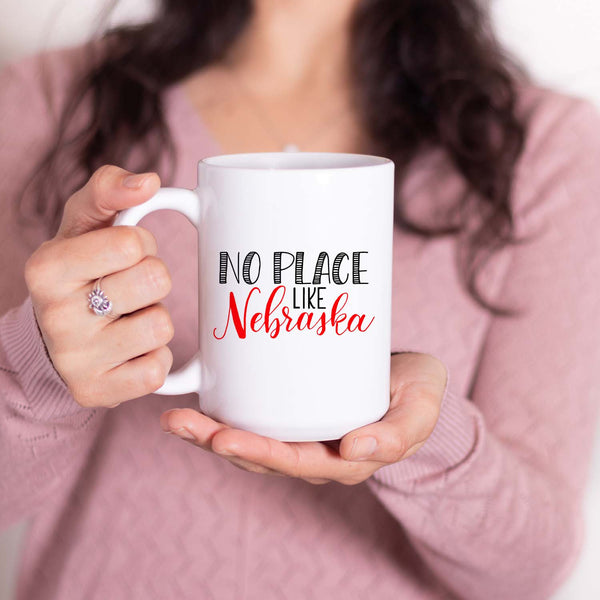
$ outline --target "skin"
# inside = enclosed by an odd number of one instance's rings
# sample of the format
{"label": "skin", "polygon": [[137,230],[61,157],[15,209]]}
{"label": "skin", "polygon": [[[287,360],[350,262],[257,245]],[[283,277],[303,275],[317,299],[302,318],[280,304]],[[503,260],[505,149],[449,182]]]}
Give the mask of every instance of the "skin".
{"label": "skin", "polygon": [[[114,166],[104,166],[68,200],[57,236],[41,245],[26,263],[25,278],[42,336],[55,369],[67,384],[76,402],[85,407],[115,407],[128,400],[151,393],[161,386],[172,364],[172,355],[167,345],[175,333],[170,315],[161,302],[171,290],[170,276],[151,233],[141,227],[110,227],[118,211],[147,201],[161,185],[157,173],[133,174]],[[224,153],[279,150],[279,140],[274,139],[229,72],[233,69],[267,113],[281,138],[295,142],[331,119],[333,114],[343,115],[317,139],[306,139],[301,150],[348,152],[359,151],[363,133],[351,107],[347,60],[348,37],[345,29],[357,0],[318,1],[256,0],[256,12],[249,26],[222,62],[193,74],[184,83],[184,90]],[[350,485],[361,483],[381,467],[409,457],[426,442],[437,422],[447,379],[445,365],[433,356],[409,352],[391,356],[391,394],[389,411],[379,422],[354,430],[336,442],[285,443],[226,426],[190,408],[165,411],[160,420],[162,429],[247,471],[300,478],[315,484],[335,481]],[[83,300],[103,275],[102,288],[113,303],[116,320],[95,317]]]}
{"label": "skin", "polygon": [[348,38],[346,31],[356,0],[338,0],[331,2],[316,0],[289,1],[255,0],[255,13],[248,27],[222,60],[191,75],[183,84],[188,96],[224,152],[229,153],[261,151],[279,151],[284,143],[295,142],[305,151],[359,152],[364,147],[362,129],[352,108],[350,76],[347,58]]}

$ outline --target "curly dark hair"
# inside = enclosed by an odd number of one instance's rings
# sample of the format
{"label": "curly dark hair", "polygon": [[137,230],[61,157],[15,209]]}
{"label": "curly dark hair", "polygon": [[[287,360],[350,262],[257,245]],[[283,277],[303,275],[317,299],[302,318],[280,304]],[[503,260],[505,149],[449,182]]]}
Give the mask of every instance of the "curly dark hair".
{"label": "curly dark hair", "polygon": [[[508,244],[515,243],[511,194],[516,166],[524,145],[525,127],[516,114],[516,81],[523,71],[506,57],[493,34],[485,8],[476,0],[359,0],[351,24],[351,59],[356,106],[370,146],[364,151],[390,157],[397,166],[397,191],[413,159],[426,149],[440,148],[467,183],[467,191],[452,209],[453,219],[437,228],[411,221],[405,211],[406,203],[398,192],[395,218],[399,227],[423,238],[460,233],[466,228],[467,207],[479,214],[479,226],[466,239],[459,255],[460,275],[467,290],[481,306],[500,316],[514,314],[509,308],[495,306],[479,292],[476,277],[494,252]],[[243,30],[253,13],[252,0],[162,0],[158,15],[146,24],[109,29],[101,43],[88,45],[94,51],[92,65],[74,85],[62,113],[55,142],[41,162],[30,182],[36,213],[57,230],[65,201],[102,163],[126,165],[130,162],[132,148],[141,153],[135,169],[142,171],[156,170],[162,157],[170,167],[161,176],[168,184],[176,158],[162,106],[162,91],[194,71],[224,57],[231,44]],[[87,105],[91,111],[84,125],[76,127],[76,115]]]}

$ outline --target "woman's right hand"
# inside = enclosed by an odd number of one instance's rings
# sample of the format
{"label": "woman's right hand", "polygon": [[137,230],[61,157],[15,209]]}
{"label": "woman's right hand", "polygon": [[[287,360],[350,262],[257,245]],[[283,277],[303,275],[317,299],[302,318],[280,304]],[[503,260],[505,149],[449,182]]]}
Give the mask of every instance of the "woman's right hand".
{"label": "woman's right hand", "polygon": [[[173,338],[174,329],[168,310],[160,302],[171,290],[170,274],[164,262],[156,256],[157,246],[154,236],[143,227],[111,226],[118,211],[144,202],[154,195],[161,185],[156,173],[134,175],[115,166],[104,166],[96,171],[85,186],[70,197],[66,204],[60,229],[54,238],[42,244],[29,259],[25,268],[25,277],[39,327],[51,360],[78,404],[85,407],[114,407],[122,402],[153,392],[161,386],[172,364],[172,354],[166,344]],[[88,306],[88,295],[101,275],[103,291],[112,302],[114,319],[95,315]]]}

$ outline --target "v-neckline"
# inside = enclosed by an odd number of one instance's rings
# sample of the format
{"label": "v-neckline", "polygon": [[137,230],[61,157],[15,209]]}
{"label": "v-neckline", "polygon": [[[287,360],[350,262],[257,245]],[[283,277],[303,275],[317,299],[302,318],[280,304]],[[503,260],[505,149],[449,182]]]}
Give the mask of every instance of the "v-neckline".
{"label": "v-neckline", "polygon": [[207,145],[209,152],[206,156],[214,156],[226,154],[206,123],[201,114],[193,104],[187,93],[184,85],[184,81],[178,81],[167,89],[167,94],[170,94],[172,100],[175,104],[176,111],[180,111],[182,122],[192,127],[186,129],[185,134],[194,136],[197,135],[202,138]]}

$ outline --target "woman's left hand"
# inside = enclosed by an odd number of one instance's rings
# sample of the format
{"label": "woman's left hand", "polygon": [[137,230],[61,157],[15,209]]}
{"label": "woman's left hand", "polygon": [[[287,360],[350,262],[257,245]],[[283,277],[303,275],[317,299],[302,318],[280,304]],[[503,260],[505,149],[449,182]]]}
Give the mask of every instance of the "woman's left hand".
{"label": "woman's left hand", "polygon": [[187,441],[225,458],[238,467],[252,472],[295,477],[317,484],[335,481],[349,485],[360,484],[380,468],[411,456],[423,445],[432,432],[437,421],[446,384],[447,374],[444,364],[432,356],[420,353],[402,353],[391,356],[391,393],[389,410],[380,421],[351,431],[337,442],[282,442],[222,424],[190,408],[169,410],[161,415],[161,428]]}

